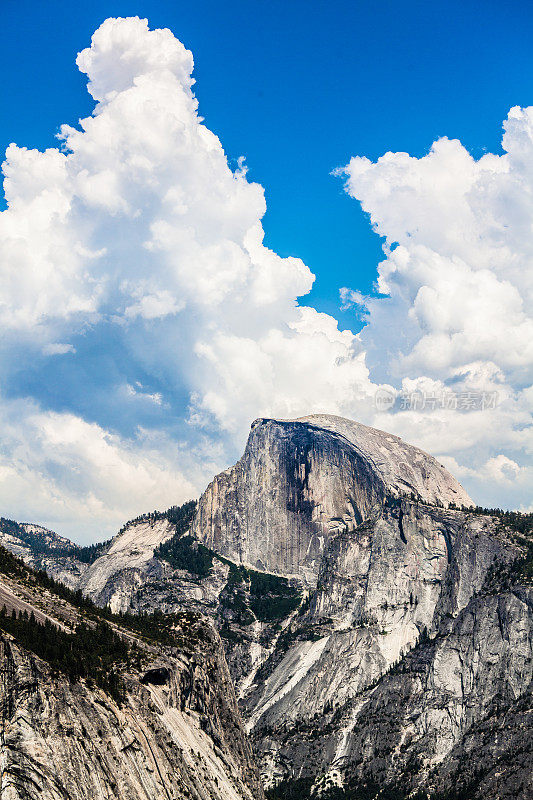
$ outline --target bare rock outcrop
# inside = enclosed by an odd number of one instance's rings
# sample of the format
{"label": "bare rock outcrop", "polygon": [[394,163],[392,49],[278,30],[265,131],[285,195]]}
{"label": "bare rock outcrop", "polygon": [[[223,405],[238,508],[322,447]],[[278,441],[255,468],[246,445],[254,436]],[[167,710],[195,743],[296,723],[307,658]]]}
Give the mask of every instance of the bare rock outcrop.
{"label": "bare rock outcrop", "polygon": [[342,531],[352,531],[369,517],[387,496],[398,497],[406,495],[431,503],[471,505],[471,500],[461,486],[435,459],[397,437],[348,420],[328,415],[314,415],[293,421],[259,419],[253,424],[244,455],[235,466],[215,477],[200,499],[192,531],[204,544],[234,561],[267,571],[285,575],[300,574],[312,587],[316,582],[322,557],[332,536]]}
{"label": "bare rock outcrop", "polygon": [[77,586],[97,604],[110,606],[114,612],[130,610],[131,598],[140,586],[151,576],[158,573],[157,565],[153,563],[154,549],[174,534],[174,528],[166,518],[154,521],[143,521],[127,523],[124,530],[114,537],[105,553],[88,567]]}

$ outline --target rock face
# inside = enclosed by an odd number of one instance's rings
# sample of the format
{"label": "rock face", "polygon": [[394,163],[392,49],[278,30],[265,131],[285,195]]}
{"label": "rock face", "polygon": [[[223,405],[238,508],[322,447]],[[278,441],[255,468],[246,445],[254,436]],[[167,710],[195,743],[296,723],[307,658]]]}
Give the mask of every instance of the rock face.
{"label": "rock face", "polygon": [[[518,588],[514,591],[479,598],[492,565],[514,559],[516,552],[512,544],[496,534],[494,521],[457,512],[414,506],[402,500],[399,508],[386,506],[380,518],[361,527],[352,538],[345,534],[332,543],[307,613],[294,619],[279,644],[252,682],[243,707],[256,749],[260,754],[266,783],[288,776],[286,765],[291,764],[290,777],[307,775],[315,780],[333,775],[342,783],[362,778],[405,785],[430,787],[431,774],[441,789],[441,764],[464,746],[463,738],[477,724],[483,724],[503,697],[507,703],[527,702],[531,686],[533,621],[530,590]],[[397,521],[401,512],[405,543]],[[450,773],[450,786],[457,779]]]}
{"label": "rock face", "polygon": [[309,785],[326,786],[328,782],[354,787],[369,783],[378,786],[400,786],[405,794],[421,786],[433,796],[527,800],[531,795],[531,660],[532,592],[521,590],[472,600],[454,620],[449,620],[448,631],[418,643],[392,670],[363,690],[303,722],[256,733],[265,757],[278,764],[290,762],[299,777],[309,777]]}
{"label": "rock face", "polygon": [[351,421],[328,415],[315,415],[294,421],[260,419],[254,423],[243,457],[234,467],[216,476],[201,498],[192,531],[198,539],[211,548],[236,562],[283,575],[294,574],[302,576],[312,587],[316,582],[322,557],[332,536],[344,531],[352,531],[369,517],[387,496],[398,497],[407,494],[425,502],[462,505],[471,505],[472,501],[453,477],[430,456],[391,435]]}
{"label": "rock face", "polygon": [[[138,650],[137,667],[125,666],[122,672],[127,698],[120,706],[102,690],[84,681],[70,682],[66,677],[52,671],[48,664],[20,645],[12,636],[0,633],[0,705],[2,712],[0,797],[4,800],[107,800],[112,797],[121,800],[258,800],[263,797],[247,739],[243,732],[233,690],[219,638],[207,623],[189,617],[175,624],[175,646],[159,645],[134,638]],[[75,623],[78,612],[45,592],[34,598],[35,607],[62,626]],[[11,579],[8,592],[18,594],[17,582]],[[28,602],[28,585],[22,589]]]}
{"label": "rock face", "polygon": [[150,522],[140,521],[130,523],[115,538],[106,552],[90,566],[81,578],[78,587],[99,606],[109,605],[113,612],[151,613],[156,610],[170,613],[193,610],[208,617],[224,638],[232,678],[239,696],[247,686],[254,669],[267,658],[280,635],[280,631],[294,614],[294,607],[301,599],[302,588],[299,579],[293,579],[290,587],[280,586],[278,580],[263,599],[268,603],[277,603],[277,607],[258,617],[254,610],[257,599],[250,584],[250,575],[241,569],[234,569],[230,578],[231,562],[214,556],[209,574],[200,576],[185,569],[176,569],[164,560],[154,555],[154,549],[173,535],[173,527],[165,519]]}
{"label": "rock face", "polygon": [[114,538],[104,554],[88,567],[78,584],[78,588],[100,605],[109,604],[114,612],[130,610],[132,597],[137,590],[150,576],[161,577],[160,572],[154,562],[154,549],[172,535],[174,531],[173,526],[165,519],[160,520],[128,523],[123,531]]}

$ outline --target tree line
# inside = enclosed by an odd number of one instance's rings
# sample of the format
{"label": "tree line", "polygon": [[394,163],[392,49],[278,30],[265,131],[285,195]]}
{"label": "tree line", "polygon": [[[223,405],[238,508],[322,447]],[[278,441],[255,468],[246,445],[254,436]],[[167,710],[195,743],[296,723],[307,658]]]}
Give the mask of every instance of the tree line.
{"label": "tree line", "polygon": [[62,673],[68,677],[70,681],[86,680],[89,686],[94,685],[98,686],[120,704],[125,698],[124,684],[117,670],[118,665],[128,663],[130,654],[130,647],[125,640],[115,633],[107,623],[100,621],[94,626],[83,623],[78,624],[74,632],[70,634],[46,619],[44,624],[37,622],[33,610],[29,616],[27,611],[16,613],[14,608],[10,616],[5,605],[0,611],[0,629],[14,636],[20,645],[48,663],[54,673]]}

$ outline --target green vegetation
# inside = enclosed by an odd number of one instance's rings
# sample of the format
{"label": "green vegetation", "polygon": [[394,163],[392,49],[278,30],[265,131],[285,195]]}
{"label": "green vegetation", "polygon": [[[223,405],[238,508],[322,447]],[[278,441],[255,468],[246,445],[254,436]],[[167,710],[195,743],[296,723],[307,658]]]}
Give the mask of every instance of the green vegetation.
{"label": "green vegetation", "polygon": [[47,662],[54,672],[63,672],[72,682],[82,678],[97,685],[119,703],[123,701],[125,695],[123,682],[116,671],[118,664],[128,663],[130,648],[127,643],[104,622],[100,621],[93,627],[86,624],[79,624],[74,633],[68,633],[53,624],[47,619],[43,625],[37,622],[33,613],[21,612],[16,617],[15,610],[8,616],[5,605],[0,612],[0,629],[14,636],[22,646]]}
{"label": "green vegetation", "polygon": [[225,593],[225,606],[238,613],[240,624],[247,625],[257,619],[262,622],[275,622],[283,619],[290,613],[299,607],[302,597],[298,588],[290,584],[288,579],[278,576],[249,569],[242,565],[237,565],[214,553],[214,557],[229,565],[229,569]]}
{"label": "green vegetation", "polygon": [[176,535],[169,540],[160,545],[154,552],[155,556],[168,562],[173,568],[186,570],[200,577],[205,577],[211,572],[213,560],[213,553],[203,545],[199,543],[192,537],[188,535],[179,537]]}
{"label": "green vegetation", "polygon": [[21,577],[27,575],[28,569],[21,560],[14,556],[12,553],[2,546],[0,546],[0,573],[16,577]]}
{"label": "green vegetation", "polygon": [[484,591],[490,593],[494,592],[507,591],[514,585],[520,584],[533,585],[533,539],[524,539],[518,543],[526,547],[526,551],[525,555],[509,563],[505,563],[497,562],[491,566],[488,572],[484,587]]}
{"label": "green vegetation", "polygon": [[225,597],[225,605],[239,616],[239,622],[243,625],[251,624],[256,618],[264,622],[270,622],[285,618],[288,614],[299,606],[301,599],[300,592],[284,578],[248,569],[242,565],[238,565],[209,549],[189,535],[184,535],[190,527],[196,508],[196,501],[191,501],[166,513],[176,526],[176,534],[153,551],[155,556],[168,562],[173,568],[186,570],[201,578],[210,574],[214,558],[229,566]]}
{"label": "green vegetation", "polygon": [[152,523],[166,519],[176,527],[176,533],[181,534],[185,532],[189,526],[192,520],[196,506],[196,500],[191,500],[180,506],[172,506],[168,509],[164,511],[155,511],[143,514],[125,523],[119,531],[119,535],[132,525],[145,522]]}
{"label": "green vegetation", "polygon": [[274,787],[265,791],[267,800],[306,800],[311,797],[311,789],[314,782],[314,778],[300,778],[298,779],[286,779],[281,781]]}
{"label": "green vegetation", "polygon": [[490,515],[498,518],[501,528],[511,529],[513,541],[525,551],[522,556],[509,563],[496,562],[489,569],[484,589],[486,591],[505,591],[517,584],[533,584],[533,514],[513,511],[504,511],[500,509],[486,509],[476,506],[474,513]]}
{"label": "green vegetation", "polygon": [[522,535],[531,535],[533,532],[533,513],[525,513],[497,508],[486,508],[479,506],[465,507],[463,506],[459,507],[452,502],[449,506],[449,509],[460,510],[474,514],[488,516],[498,517],[502,526],[505,526]]}
{"label": "green vegetation", "polygon": [[175,532],[173,536],[154,550],[154,556],[168,562],[173,568],[186,570],[200,577],[205,577],[212,571],[213,553],[189,535],[184,535],[189,529],[193,519],[196,508],[196,501],[190,501],[180,506],[173,506],[157,518],[167,518],[175,527]]}
{"label": "green vegetation", "polygon": [[248,573],[247,569],[242,565],[238,565],[222,557],[217,555],[216,558],[229,566],[229,570],[227,578],[227,587],[234,587],[243,585],[247,581]]}
{"label": "green vegetation", "polygon": [[46,554],[55,552],[55,549],[47,541],[48,537],[46,533],[38,531],[32,532],[27,532],[23,525],[15,521],[6,518],[0,517],[0,529],[4,532],[19,539],[30,547],[32,551],[38,554]]}
{"label": "green vegetation", "polygon": [[0,573],[19,579],[34,587],[41,587],[67,602],[76,608],[90,620],[95,621],[102,620],[114,623],[135,633],[144,638],[156,641],[161,644],[175,644],[175,637],[172,630],[175,624],[183,620],[184,614],[176,614],[166,615],[159,611],[149,614],[136,614],[125,612],[113,613],[109,606],[99,607],[89,598],[84,596],[80,590],[75,591],[49,576],[44,570],[33,570],[12,554],[4,547],[0,545]]}
{"label": "green vegetation", "polygon": [[236,631],[231,628],[227,621],[225,621],[219,631],[219,634],[224,640],[232,642],[236,644],[240,644],[247,640],[246,638]]}
{"label": "green vegetation", "polygon": [[[525,555],[507,564],[499,562],[493,565],[488,573],[484,589],[487,592],[507,590],[516,584],[525,583],[529,585],[533,584],[533,513],[525,513],[497,508],[487,508],[479,506],[466,507],[457,505],[452,502],[448,507],[453,510],[459,510],[467,513],[492,517],[498,519],[498,525],[494,531],[511,531],[511,540],[525,550]],[[418,499],[412,494],[410,499],[418,503]]]}
{"label": "green vegetation", "polygon": [[33,571],[26,567],[28,571],[34,578],[36,583],[87,614],[90,619],[101,619],[111,622],[128,629],[145,638],[169,645],[175,644],[172,629],[176,621],[182,619],[183,615],[166,615],[159,611],[148,614],[135,614],[127,612],[113,613],[109,606],[99,607],[89,598],[83,595],[81,590],[73,591],[60,582],[52,578],[44,571]]}
{"label": "green vegetation", "polygon": [[301,600],[301,595],[298,589],[290,584],[286,578],[249,570],[250,588],[250,609],[261,622],[270,622],[283,619],[299,607]]}
{"label": "green vegetation", "polygon": [[[423,500],[416,493],[412,492],[401,495],[403,498],[427,506],[432,506],[440,508],[461,511],[467,513],[498,518],[501,527],[508,527],[516,533],[525,536],[529,536],[533,535],[533,513],[524,513],[517,511],[501,509],[497,507],[492,508],[477,506],[470,506],[458,505],[452,501],[447,507],[439,502],[433,503]],[[387,498],[385,502],[390,506],[398,506],[398,498]]]}
{"label": "green vegetation", "polygon": [[141,651],[135,644],[128,645],[123,637],[113,629],[113,625],[132,632],[141,639],[159,644],[195,650],[199,641],[210,637],[207,628],[194,624],[199,621],[198,615],[185,612],[165,615],[158,610],[152,614],[113,613],[108,606],[101,609],[79,591],[74,591],[52,578],[44,571],[33,570],[0,545],[0,573],[13,578],[33,590],[44,589],[78,609],[82,618],[74,633],[68,633],[48,620],[44,625],[37,623],[33,614],[7,615],[5,608],[0,614],[0,629],[15,636],[21,645],[49,663],[53,669],[64,673],[72,680],[83,678],[98,685],[119,703],[124,695],[124,685],[115,669],[118,664],[129,664],[134,655],[137,662]]}
{"label": "green vegetation", "polygon": [[[16,537],[28,546],[35,555],[59,557],[72,557],[84,563],[91,564],[105,552],[112,540],[111,539],[85,546],[71,544],[63,546],[50,543],[51,532],[45,531],[27,531],[21,523],[0,516],[0,530]],[[156,511],[141,515],[123,525],[118,534],[123,533],[130,525],[144,522],[152,523],[165,519],[175,526],[178,539],[190,525],[196,506],[196,501],[190,501],[180,506],[173,506],[165,511]],[[169,560],[165,555],[158,556]]]}
{"label": "green vegetation", "polygon": [[522,559],[518,559],[509,566],[509,584],[514,583],[526,582],[530,585],[533,581],[533,541],[528,542],[528,549],[526,554]]}
{"label": "green vegetation", "polygon": [[348,779],[347,783],[343,788],[334,786],[332,781],[320,785],[320,793],[311,791],[316,779],[311,777],[284,780],[265,792],[267,800],[317,800],[318,796],[322,800],[472,800],[476,794],[483,772],[482,767],[477,774],[469,783],[455,785],[451,790],[429,794],[424,789],[412,792],[397,785],[383,786],[372,780],[362,780]]}
{"label": "green vegetation", "polygon": [[[74,546],[74,550],[69,552],[64,553],[64,555],[71,555],[83,563],[91,564],[99,558],[109,546],[112,540],[111,539],[85,546]],[[58,551],[54,550],[52,554],[56,555]]]}

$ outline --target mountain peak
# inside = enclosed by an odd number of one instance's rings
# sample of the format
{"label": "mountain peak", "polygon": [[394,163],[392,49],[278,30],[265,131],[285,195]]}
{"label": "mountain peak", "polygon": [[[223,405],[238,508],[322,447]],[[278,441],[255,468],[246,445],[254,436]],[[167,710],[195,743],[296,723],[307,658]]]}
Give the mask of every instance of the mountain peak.
{"label": "mountain peak", "polygon": [[389,498],[409,497],[428,504],[469,506],[473,503],[460,484],[431,456],[391,434],[371,428],[351,420],[331,415],[320,414],[289,420],[260,418],[253,423],[244,455],[235,466],[215,477],[200,500],[193,530],[201,541],[229,558],[256,568],[286,575],[299,574],[312,584],[316,581],[319,562],[331,536],[341,531],[352,532]]}
{"label": "mountain peak", "polygon": [[458,506],[473,506],[473,501],[458,481],[435,458],[419,448],[409,444],[396,435],[371,427],[350,419],[330,414],[313,414],[293,419],[259,419],[252,423],[252,431],[258,424],[272,422],[291,425],[298,423],[314,427],[344,438],[365,461],[382,481],[388,493],[398,496],[413,494],[419,500],[434,504],[438,502],[444,504],[454,503]]}

